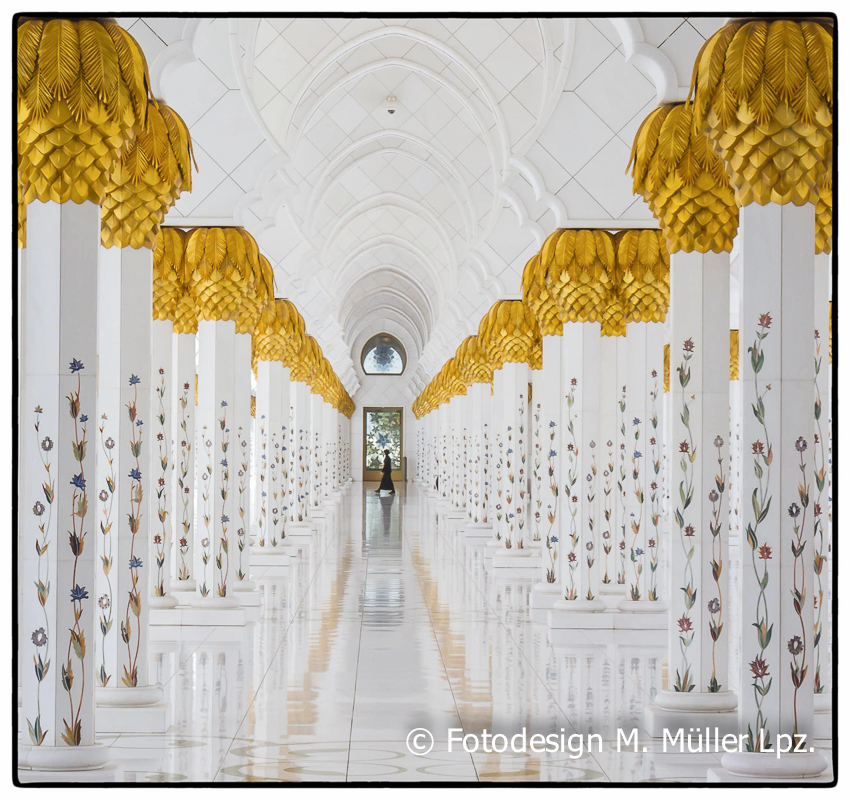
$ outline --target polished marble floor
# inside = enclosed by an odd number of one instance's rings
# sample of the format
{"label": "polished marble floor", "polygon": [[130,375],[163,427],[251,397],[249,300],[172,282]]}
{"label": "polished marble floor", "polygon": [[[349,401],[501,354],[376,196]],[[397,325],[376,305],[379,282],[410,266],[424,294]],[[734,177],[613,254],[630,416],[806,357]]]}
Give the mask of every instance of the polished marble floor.
{"label": "polished marble floor", "polygon": [[[244,628],[155,629],[153,675],[163,686],[172,724],[166,734],[103,736],[126,781],[182,782],[187,781],[544,781],[621,782],[705,780],[706,770],[720,761],[716,755],[661,753],[658,745],[640,735],[641,752],[615,752],[616,728],[639,728],[644,706],[661,686],[665,665],[663,633],[601,632],[601,639],[577,630],[570,646],[552,646],[545,621],[534,621],[528,607],[529,579],[495,579],[484,570],[482,545],[467,545],[459,534],[438,531],[433,509],[422,492],[409,484],[393,496],[378,496],[355,483],[348,490],[336,530],[323,531],[299,542],[300,555],[289,568],[264,568],[253,573],[263,595],[262,618]],[[534,755],[448,752],[448,731],[518,733],[524,726],[529,733],[597,733],[603,741],[601,751],[571,759],[568,754]],[[427,755],[412,755],[405,742],[414,728],[428,728],[437,742]]]}

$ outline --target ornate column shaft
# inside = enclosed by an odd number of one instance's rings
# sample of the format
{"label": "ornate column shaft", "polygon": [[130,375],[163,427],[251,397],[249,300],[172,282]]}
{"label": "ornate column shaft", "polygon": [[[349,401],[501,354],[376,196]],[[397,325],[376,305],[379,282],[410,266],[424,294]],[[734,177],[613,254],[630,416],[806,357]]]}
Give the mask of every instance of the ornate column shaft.
{"label": "ornate column shaft", "polygon": [[19,767],[31,769],[97,769],[107,762],[108,751],[95,743],[96,640],[98,636],[96,578],[98,523],[95,476],[97,352],[97,273],[100,209],[96,203],[33,202],[28,206],[27,292],[24,298],[26,348],[22,462],[24,521],[21,578],[24,588],[20,647],[33,665],[22,672],[22,723],[24,743],[19,753]]}
{"label": "ornate column shaft", "polygon": [[250,456],[251,406],[251,379],[252,339],[251,334],[240,332],[235,336],[234,353],[234,388],[232,466],[231,473],[234,480],[234,524],[235,530],[234,545],[234,590],[243,592],[256,590],[257,586],[250,578],[251,562],[248,531],[252,514],[251,507],[250,474],[251,460]]}
{"label": "ornate column shaft", "polygon": [[200,564],[196,562],[197,595],[194,603],[211,608],[237,608],[240,601],[234,596],[236,539],[235,532],[237,525],[235,468],[234,470],[235,432],[233,428],[235,388],[235,323],[231,320],[202,320],[198,322],[199,359],[198,364],[198,404],[196,412],[196,446],[198,478],[198,527],[196,539]]}
{"label": "ornate column shaft", "polygon": [[309,470],[310,446],[310,388],[304,381],[290,381],[290,400],[293,413],[290,431],[290,448],[291,456],[290,489],[292,493],[290,505],[290,523],[287,529],[294,534],[298,531],[310,531],[311,525],[308,521],[308,512],[310,500]]}
{"label": "ornate column shaft", "polygon": [[324,401],[320,394],[315,392],[310,395],[310,466],[309,470],[310,480],[310,502],[309,515],[314,516],[323,516],[324,474],[324,451],[323,447],[324,435]]}
{"label": "ornate column shaft", "polygon": [[[814,502],[815,365],[811,338],[814,328],[815,250],[829,248],[824,223],[831,226],[831,214],[821,206],[831,187],[832,151],[832,25],[806,19],[732,20],[707,41],[696,60],[694,72],[694,127],[706,135],[714,152],[723,160],[740,209],[738,247],[742,261],[739,322],[743,458],[741,466],[742,525],[741,622],[742,677],[739,727],[747,736],[748,753],[726,753],[722,767],[736,777],[757,777],[778,771],[787,777],[816,775],[827,766],[820,753],[790,753],[778,768],[766,766],[781,736],[789,741],[814,734]],[[735,54],[746,50],[751,67],[742,83],[735,69]],[[793,100],[805,94],[805,103]]]}
{"label": "ornate column shaft", "polygon": [[620,452],[618,446],[620,384],[617,379],[618,350],[626,342],[620,337],[601,337],[600,346],[600,357],[598,373],[600,398],[599,437],[597,441],[599,472],[597,479],[597,490],[600,500],[599,519],[601,544],[599,553],[600,594],[605,595],[622,595],[625,590],[625,554],[618,547],[621,540],[625,547],[625,538],[620,535],[619,514],[621,507],[620,494],[618,490],[620,459]]}
{"label": "ornate column shaft", "polygon": [[660,438],[662,429],[652,421],[657,421],[658,401],[662,388],[663,346],[667,336],[661,323],[629,323],[625,343],[626,357],[623,371],[624,381],[621,386],[621,462],[625,461],[625,542],[626,565],[625,572],[626,597],[619,607],[622,612],[664,612],[667,606],[662,604],[658,571],[652,567],[657,563],[659,542],[653,522],[653,508],[651,500],[652,484],[659,480],[653,462],[660,462],[659,451],[652,441]]}
{"label": "ornate column shaft", "polygon": [[183,331],[173,333],[173,362],[172,373],[175,389],[172,395],[172,431],[174,440],[173,459],[173,502],[172,507],[176,544],[176,569],[173,589],[180,591],[196,591],[196,570],[197,532],[195,527],[196,481],[196,412],[195,397],[196,375],[196,333]]}

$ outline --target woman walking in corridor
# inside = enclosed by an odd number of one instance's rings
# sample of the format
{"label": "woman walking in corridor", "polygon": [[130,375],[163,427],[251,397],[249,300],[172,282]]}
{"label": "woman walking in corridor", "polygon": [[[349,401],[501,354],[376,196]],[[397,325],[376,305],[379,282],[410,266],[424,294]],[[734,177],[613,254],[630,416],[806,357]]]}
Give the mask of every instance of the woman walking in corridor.
{"label": "woman walking in corridor", "polygon": [[385,457],[383,462],[382,479],[379,487],[375,492],[379,494],[382,490],[389,490],[390,494],[394,494],[395,492],[394,486],[391,475],[392,471],[392,462],[389,454],[389,450],[384,450]]}

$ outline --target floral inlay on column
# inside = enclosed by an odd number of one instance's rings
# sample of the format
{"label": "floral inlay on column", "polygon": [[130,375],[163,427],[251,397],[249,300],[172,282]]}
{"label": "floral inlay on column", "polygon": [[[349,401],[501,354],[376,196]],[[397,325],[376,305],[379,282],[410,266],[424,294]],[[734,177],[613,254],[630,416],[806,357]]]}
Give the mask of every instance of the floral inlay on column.
{"label": "floral inlay on column", "polygon": [[505,464],[507,482],[505,488],[505,512],[508,523],[507,536],[505,542],[505,548],[510,550],[513,546],[514,519],[513,502],[515,498],[513,493],[514,485],[513,458],[514,450],[512,446],[513,442],[513,426],[508,425],[507,430]]}
{"label": "floral inlay on column", "polygon": [[131,588],[128,595],[125,617],[121,625],[121,638],[127,646],[127,660],[123,666],[124,671],[122,682],[128,687],[138,686],[138,661],[141,638],[139,619],[143,602],[140,581],[143,562],[136,554],[136,535],[139,530],[142,516],[141,509],[144,493],[140,459],[143,445],[143,437],[142,432],[143,420],[137,417],[137,395],[140,379],[135,375],[131,375],[129,383],[134,389],[134,399],[128,403],[128,414],[132,433],[128,445],[136,463],[129,473],[131,480],[129,488],[131,511],[128,515],[128,525],[131,533],[129,566],[131,579]]}
{"label": "floral inlay on column", "polygon": [[606,467],[603,471],[603,517],[605,525],[602,533],[604,560],[604,568],[602,583],[606,585],[613,581],[610,575],[609,556],[613,549],[613,528],[612,524],[613,514],[612,498],[614,469],[614,457],[613,442],[609,439],[606,443],[607,451],[607,460]]}
{"label": "floral inlay on column", "polygon": [[186,409],[189,403],[189,383],[184,383],[182,392],[179,399],[181,411],[180,427],[181,431],[180,454],[177,485],[180,493],[181,509],[181,536],[179,540],[179,552],[180,556],[179,577],[182,581],[189,580],[193,570],[187,560],[190,539],[192,534],[193,511],[190,507],[190,482],[195,478],[189,474],[190,455],[193,447],[188,434],[188,424]]}
{"label": "floral inlay on column", "polygon": [[496,539],[501,540],[501,523],[503,516],[503,510],[501,502],[503,494],[503,456],[504,444],[501,438],[501,433],[497,431],[496,438],[497,457],[496,466],[496,489],[497,501],[495,507],[497,521],[496,532]]}
{"label": "floral inlay on column", "polygon": [[652,435],[649,440],[651,464],[653,471],[653,477],[650,483],[650,518],[652,526],[652,535],[648,538],[647,545],[650,570],[649,583],[647,594],[649,600],[655,601],[659,600],[657,571],[659,566],[660,539],[659,527],[661,518],[661,497],[663,490],[660,485],[662,458],[658,441],[658,422],[657,406],[658,388],[657,371],[652,369],[653,387],[650,393],[651,405],[651,417]]}
{"label": "floral inlay on column", "polygon": [[623,440],[619,446],[620,452],[617,488],[620,502],[620,526],[618,546],[619,552],[619,561],[617,573],[617,583],[625,586],[626,578],[626,480],[627,474],[625,456],[626,445],[624,440],[626,432],[625,421],[626,399],[626,385],[621,388],[621,395],[618,405],[620,413],[620,434]]}
{"label": "floral inlay on column", "polygon": [[720,692],[722,685],[718,682],[716,674],[716,661],[717,645],[721,638],[723,630],[723,621],[724,599],[722,593],[721,577],[724,565],[722,558],[722,532],[727,523],[723,513],[723,498],[726,487],[726,476],[724,471],[723,438],[718,434],[713,442],[717,452],[718,471],[715,476],[715,488],[710,491],[708,497],[712,508],[709,526],[712,537],[712,559],[711,563],[712,575],[716,588],[716,596],[708,602],[707,607],[710,615],[709,630],[712,642],[712,674],[707,688],[710,693]]}
{"label": "floral inlay on column", "polygon": [[568,437],[567,448],[567,479],[564,486],[564,492],[567,499],[570,518],[570,549],[567,555],[567,565],[569,572],[569,582],[565,596],[566,600],[578,600],[578,593],[575,584],[575,572],[579,567],[579,552],[580,532],[578,528],[577,516],[579,511],[579,499],[575,492],[575,487],[578,480],[578,461],[579,449],[574,428],[577,415],[573,414],[572,409],[574,405],[577,388],[577,380],[574,376],[570,381],[570,390],[566,398],[567,406],[566,413],[568,421],[567,426]]}
{"label": "floral inlay on column", "polygon": [[821,642],[825,626],[824,607],[827,597],[824,575],[824,570],[827,564],[828,543],[822,518],[823,512],[824,492],[827,480],[826,475],[827,452],[824,443],[821,419],[823,410],[820,386],[822,363],[821,341],[819,331],[815,329],[815,392],[814,415],[815,427],[813,457],[813,464],[816,492],[813,513],[813,527],[814,567],[816,586],[814,601],[814,690],[815,694],[822,694],[825,688],[821,678]]}
{"label": "floral inlay on column", "polygon": [[803,611],[807,601],[806,575],[804,554],[805,544],[806,520],[810,498],[810,488],[807,475],[807,465],[804,455],[809,444],[801,435],[795,442],[795,448],[799,454],[799,467],[801,475],[798,491],[799,504],[793,501],[788,508],[788,514],[792,521],[795,540],[790,543],[794,559],[793,574],[793,587],[794,609],[800,625],[800,631],[789,639],[787,645],[792,661],[790,666],[792,682],[794,687],[794,737],[799,735],[797,701],[799,693],[804,684],[808,669],[807,661],[808,645]]}
{"label": "floral inlay on column", "polygon": [[260,467],[259,474],[260,496],[260,505],[258,517],[259,537],[259,544],[262,548],[265,544],[267,513],[267,501],[266,480],[267,458],[267,445],[265,431],[265,414],[261,418],[259,431],[260,451]]}
{"label": "floral inlay on column", "polygon": [[750,662],[750,669],[753,676],[753,690],[757,712],[755,720],[748,722],[746,749],[751,752],[763,752],[771,749],[771,737],[769,723],[762,710],[763,698],[771,691],[770,664],[763,658],[771,640],[773,628],[765,591],[770,577],[769,562],[772,557],[772,550],[767,544],[759,545],[758,531],[768,517],[772,498],[770,491],[771,466],[773,457],[768,428],[765,422],[765,410],[764,397],[771,385],[759,389],[758,376],[764,366],[765,354],[763,343],[768,336],[772,319],[769,312],[761,315],[753,343],[748,349],[753,377],[756,401],[752,409],[755,418],[762,426],[764,441],[758,440],[752,443],[753,470],[757,480],[757,487],[752,498],[753,519],[746,526],[747,542],[751,550],[751,563],[760,589],[755,606],[752,625],[756,628],[759,646],[759,651]]}
{"label": "floral inlay on column", "polygon": [[103,554],[101,558],[101,566],[106,582],[106,591],[98,597],[99,616],[98,620],[100,629],[102,645],[99,653],[101,661],[98,673],[98,684],[106,688],[111,678],[106,669],[106,639],[113,626],[113,612],[114,600],[112,584],[110,577],[113,561],[112,511],[116,484],[113,450],[115,446],[114,438],[105,435],[107,419],[107,415],[102,413],[99,434],[102,455],[108,471],[104,486],[98,494],[102,505],[101,512],[100,532],[104,539]]}
{"label": "floral inlay on column", "polygon": [[55,491],[55,479],[52,471],[51,452],[54,446],[53,439],[48,436],[41,437],[40,428],[40,419],[43,412],[41,406],[36,406],[34,428],[39,457],[46,473],[41,487],[44,495],[44,504],[40,499],[35,501],[31,511],[38,520],[39,535],[34,543],[38,558],[36,596],[43,613],[43,626],[31,632],[31,642],[34,647],[33,662],[37,683],[36,707],[37,711],[35,721],[27,720],[30,739],[33,745],[39,746],[43,743],[48,731],[42,729],[41,714],[41,685],[49,673],[50,661],[42,656],[41,650],[48,645],[50,638],[50,626],[46,606],[50,593],[49,568],[49,550]]}
{"label": "floral inlay on column", "polygon": [[166,555],[170,547],[167,522],[168,510],[168,495],[166,487],[166,481],[168,469],[168,444],[165,440],[164,430],[166,421],[164,403],[166,389],[165,372],[162,367],[158,370],[160,377],[160,383],[155,390],[158,403],[157,416],[158,430],[156,436],[158,444],[158,458],[160,473],[157,482],[156,492],[157,500],[157,513],[161,531],[153,536],[156,553],[157,574],[155,588],[155,595],[160,598],[165,594],[163,569],[165,569]]}
{"label": "floral inlay on column", "polygon": [[534,436],[532,473],[535,499],[534,508],[534,524],[533,541],[541,541],[541,516],[543,483],[542,466],[542,446],[540,440],[541,403],[536,403],[534,411]]}
{"label": "floral inlay on column", "polygon": [[218,546],[218,551],[216,557],[216,567],[218,571],[218,582],[216,588],[217,597],[227,597],[227,582],[229,574],[229,538],[227,534],[229,521],[229,517],[225,514],[227,497],[229,493],[229,468],[227,458],[227,451],[230,439],[227,424],[227,401],[221,401],[221,415],[218,422],[222,435],[220,447],[222,456],[220,461],[221,493],[221,513],[220,518],[222,531]]}
{"label": "floral inlay on column", "polygon": [[[81,412],[81,385],[79,372],[84,369],[84,363],[73,358],[68,369],[77,376],[77,389],[66,396],[70,415],[74,422],[74,439],[71,444],[76,473],[71,477],[70,484],[74,487],[72,497],[71,529],[69,533],[69,545],[73,556],[71,601],[74,614],[74,625],[69,631],[69,637],[66,661],[62,666],[62,685],[68,696],[69,706],[69,718],[63,718],[64,728],[62,738],[68,746],[79,746],[82,741],[82,730],[81,713],[86,690],[84,663],[86,652],[85,631],[80,623],[83,613],[83,601],[90,599],[87,590],[77,582],[77,567],[84,548],[86,535],[85,524],[88,508],[88,500],[84,462],[86,457],[88,416]],[[73,667],[72,653],[77,657],[81,678],[75,700],[75,677]]]}
{"label": "floral inlay on column", "polygon": [[287,432],[287,426],[282,426],[281,459],[281,476],[280,480],[281,504],[280,516],[281,520],[281,542],[286,538],[286,522],[288,518],[289,507],[285,502],[288,495],[286,491],[289,478],[289,456],[288,449],[284,443],[288,441]]}
{"label": "floral inlay on column", "polygon": [[209,588],[207,584],[207,567],[211,559],[210,538],[210,528],[212,521],[213,508],[211,502],[210,488],[212,481],[212,441],[207,436],[207,425],[202,426],[200,439],[203,443],[205,463],[201,474],[202,490],[201,495],[203,507],[202,517],[204,525],[204,535],[201,541],[201,558],[203,566],[202,582],[199,588],[199,592],[203,598],[209,596]]}
{"label": "floral inlay on column", "polygon": [[641,479],[641,467],[640,460],[643,456],[640,450],[641,427],[641,420],[635,416],[632,423],[634,430],[634,449],[632,455],[632,467],[633,489],[638,505],[638,513],[632,515],[631,526],[633,537],[629,555],[633,565],[633,582],[630,588],[630,595],[633,601],[641,600],[642,595],[641,582],[644,560],[644,550],[638,546],[643,520],[644,494]]}
{"label": "floral inlay on column", "polygon": [[595,519],[593,513],[593,504],[595,499],[597,471],[595,448],[596,443],[592,440],[589,444],[591,451],[591,459],[590,470],[586,476],[586,496],[588,507],[587,526],[588,530],[585,544],[587,569],[587,588],[585,599],[591,601],[595,599],[593,591],[593,568],[596,558]]}
{"label": "floral inlay on column", "polygon": [[237,430],[237,436],[240,446],[240,460],[238,472],[238,504],[239,526],[237,532],[238,562],[236,568],[236,574],[239,581],[245,580],[247,576],[243,568],[243,554],[246,544],[245,500],[247,496],[249,467],[249,451],[248,442],[241,425]]}
{"label": "floral inlay on column", "polygon": [[489,505],[489,477],[490,455],[489,434],[487,429],[487,425],[485,422],[483,437],[483,458],[484,464],[483,468],[484,482],[483,497],[481,507],[481,523],[488,523]]}
{"label": "floral inlay on column", "polygon": [[272,547],[277,546],[277,528],[281,520],[280,508],[281,486],[280,470],[281,460],[280,445],[276,432],[271,432],[271,453],[272,457],[269,463],[269,475],[272,492],[270,515],[271,524],[269,532],[269,540]]}
{"label": "floral inlay on column", "polygon": [[525,502],[527,491],[526,468],[527,458],[524,437],[524,418],[525,410],[524,395],[520,393],[519,419],[517,445],[519,451],[518,494],[516,509],[516,515],[518,534],[516,543],[518,549],[523,549],[525,540],[523,535],[526,515]]}
{"label": "floral inlay on column", "polygon": [[558,510],[559,488],[559,480],[556,470],[557,452],[555,448],[555,442],[557,434],[557,421],[550,419],[548,423],[549,436],[548,464],[547,469],[551,501],[547,507],[547,519],[549,523],[546,538],[546,544],[549,562],[546,572],[547,583],[554,584],[557,580],[556,570],[559,538],[555,526]]}
{"label": "floral inlay on column", "polygon": [[681,362],[676,368],[680,386],[683,390],[680,417],[688,437],[679,443],[681,477],[678,490],[678,501],[674,513],[674,517],[679,533],[679,543],[685,556],[685,568],[681,578],[684,610],[682,616],[678,619],[680,648],[680,663],[676,670],[674,690],[678,692],[689,692],[694,689],[688,652],[695,634],[689,614],[697,599],[692,561],[695,550],[695,526],[688,520],[689,514],[688,509],[693,501],[694,463],[698,454],[690,424],[690,399],[684,391],[690,383],[691,371],[689,364],[694,352],[694,342],[688,338],[683,344]]}

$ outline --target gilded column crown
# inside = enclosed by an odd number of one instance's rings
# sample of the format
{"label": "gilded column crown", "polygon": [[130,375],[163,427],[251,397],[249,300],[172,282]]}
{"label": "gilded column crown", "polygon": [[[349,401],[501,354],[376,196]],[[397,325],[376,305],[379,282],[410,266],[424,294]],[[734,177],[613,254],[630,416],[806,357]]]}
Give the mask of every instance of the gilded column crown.
{"label": "gilded column crown", "polygon": [[326,358],[322,355],[316,368],[310,383],[311,393],[319,395],[325,400],[325,395],[329,390],[332,372],[330,365]]}
{"label": "gilded column crown", "polygon": [[707,138],[693,127],[693,106],[688,103],[665,104],[651,112],[638,129],[631,151],[629,165],[632,169],[634,194],[641,194],[661,226],[670,252],[730,252],[738,226],[738,208],[722,162],[710,147]]}
{"label": "gilded column crown", "polygon": [[444,379],[448,394],[448,400],[455,396],[465,396],[467,392],[467,384],[460,375],[457,357],[455,356],[449,358],[444,366]]}
{"label": "gilded column crown", "polygon": [[541,268],[544,272],[544,279],[556,304],[562,322],[588,322],[599,321],[601,315],[608,304],[612,286],[616,280],[616,256],[613,237],[608,231],[594,230],[558,229],[546,239],[540,252]]}
{"label": "gilded column crown", "polygon": [[816,204],[831,159],[833,103],[833,27],[809,20],[774,19],[729,22],[705,42],[695,62],[691,86],[694,97],[694,126],[708,135],[710,143],[724,163],[739,206],[773,203]]}
{"label": "gilded column crown", "polygon": [[739,330],[735,329],[730,329],[730,380],[739,380]]}
{"label": "gilded column crown", "polygon": [[18,168],[26,202],[91,202],[99,204],[103,198],[108,176],[135,136],[143,130],[148,106],[150,80],[144,54],[132,36],[113,21],[105,19],[30,19],[19,23],[17,30],[17,125]]}
{"label": "gilded column crown", "polygon": [[17,227],[18,241],[18,247],[23,250],[26,246],[26,204],[23,200],[23,189],[19,178],[17,184],[17,197],[18,223]]}
{"label": "gilded column crown", "polygon": [[602,321],[602,335],[623,335],[627,322],[663,322],[666,318],[670,295],[670,278],[669,255],[663,233],[659,230],[621,230],[614,237],[617,254],[617,264],[619,281],[613,292],[610,305],[611,311]]}
{"label": "gilded column crown", "polygon": [[191,191],[192,146],[188,128],[180,117],[169,107],[160,101],[157,106],[149,105],[146,122],[142,130],[130,144],[110,173],[101,205],[101,242],[106,247],[153,248],[157,233],[167,211],[176,201],[183,190]]}
{"label": "gilded column crown", "polygon": [[494,369],[501,368],[505,362],[524,362],[534,369],[539,369],[542,364],[542,343],[540,329],[536,319],[530,308],[522,300],[500,300],[494,304],[479,324],[478,339],[487,351]]}
{"label": "gilded column crown", "polygon": [[481,346],[477,336],[467,336],[456,350],[458,373],[462,381],[468,386],[475,383],[492,383],[493,369],[487,352]]}
{"label": "gilded column crown", "polygon": [[297,355],[293,360],[291,366],[290,379],[293,381],[311,383],[323,357],[322,350],[312,335],[306,335],[303,340],[303,344]]}
{"label": "gilded column crown", "polygon": [[185,273],[185,231],[178,228],[169,227],[160,229],[156,236],[153,251],[153,320],[174,320],[180,299],[186,292]]}
{"label": "gilded column crown", "polygon": [[259,268],[249,280],[247,290],[243,296],[239,314],[236,323],[236,332],[242,334],[253,334],[263,309],[268,302],[274,299],[274,274],[270,263],[266,257],[259,254]]}
{"label": "gilded column crown", "polygon": [[304,340],[304,320],[291,301],[284,299],[275,299],[267,302],[263,307],[252,336],[252,354],[253,368],[256,373],[257,361],[279,361],[289,367],[302,348]]}
{"label": "gilded column crown", "polygon": [[244,300],[248,299],[249,307],[254,301],[254,295],[258,287],[263,286],[259,250],[253,237],[241,228],[203,227],[189,231],[186,241],[186,265],[190,273],[189,290],[194,300],[199,320],[227,321],[232,320],[237,321],[243,310]]}
{"label": "gilded column crown", "polygon": [[563,324],[559,315],[559,309],[545,280],[546,269],[538,253],[527,262],[522,277],[522,292],[523,300],[531,309],[535,316],[540,327],[542,336],[553,335],[563,335]]}

